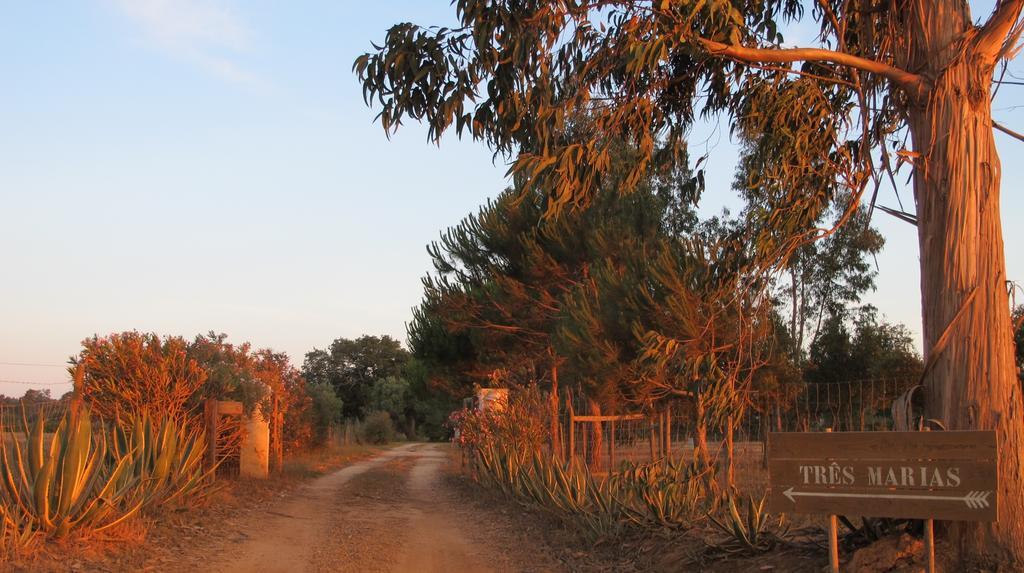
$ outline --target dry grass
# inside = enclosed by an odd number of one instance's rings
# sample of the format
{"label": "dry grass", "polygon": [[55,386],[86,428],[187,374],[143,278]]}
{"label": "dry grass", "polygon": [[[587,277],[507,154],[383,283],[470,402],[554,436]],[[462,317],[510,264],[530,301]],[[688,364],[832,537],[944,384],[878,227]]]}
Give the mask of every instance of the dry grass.
{"label": "dry grass", "polygon": [[387,447],[356,444],[352,445],[327,447],[297,454],[290,456],[284,460],[281,477],[285,479],[306,479],[320,476],[332,470],[357,460],[369,457]]}
{"label": "dry grass", "polygon": [[[6,431],[0,434],[0,440],[3,440],[5,446],[13,448],[16,441],[24,453],[25,449],[26,443],[26,438],[24,433],[20,431]],[[44,435],[44,447],[49,447],[49,445],[52,441],[54,433],[52,432],[46,432]]]}

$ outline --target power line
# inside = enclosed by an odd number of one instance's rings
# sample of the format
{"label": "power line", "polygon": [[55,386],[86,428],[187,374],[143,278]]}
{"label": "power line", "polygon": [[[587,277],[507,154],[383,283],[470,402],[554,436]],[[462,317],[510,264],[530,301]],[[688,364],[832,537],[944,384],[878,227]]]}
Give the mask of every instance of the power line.
{"label": "power line", "polygon": [[69,365],[65,364],[47,363],[21,362],[4,362],[0,361],[0,365],[15,366],[26,366],[49,367],[60,367],[65,368]]}
{"label": "power line", "polygon": [[44,386],[49,386],[68,385],[73,383],[69,380],[64,382],[36,382],[20,380],[14,380],[0,379],[0,383],[9,384],[27,385]]}

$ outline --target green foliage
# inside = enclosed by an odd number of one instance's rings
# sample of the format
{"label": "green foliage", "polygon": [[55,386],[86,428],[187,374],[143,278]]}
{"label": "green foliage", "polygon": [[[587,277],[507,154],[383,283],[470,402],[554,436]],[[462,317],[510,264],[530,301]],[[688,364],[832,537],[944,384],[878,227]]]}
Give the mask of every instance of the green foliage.
{"label": "green foliage", "polygon": [[12,561],[22,553],[27,551],[32,545],[36,538],[36,533],[30,526],[30,519],[20,507],[15,506],[9,507],[5,505],[0,505],[0,562],[7,561]]}
{"label": "green foliage", "polygon": [[20,400],[24,404],[32,404],[53,401],[50,390],[46,389],[41,390],[37,389],[28,389],[24,394]]}
{"label": "green foliage", "polygon": [[306,385],[305,389],[311,401],[310,421],[314,431],[314,444],[322,444],[326,441],[330,428],[340,422],[344,404],[337,394],[333,386],[321,383],[313,383]]}
{"label": "green foliage", "polygon": [[514,380],[533,378],[536,370],[546,365],[537,363],[550,345],[549,335],[558,310],[557,295],[579,271],[580,252],[558,247],[563,225],[540,225],[543,197],[521,196],[514,190],[508,189],[456,226],[442,233],[441,239],[428,247],[436,273],[424,278],[424,300],[409,327],[410,345],[425,364],[432,366],[444,360],[454,372],[439,373],[435,378],[448,377],[452,394],[465,395],[470,388],[496,370],[506,370]]}
{"label": "green foliage", "polygon": [[369,413],[362,422],[359,432],[359,438],[363,443],[378,444],[386,444],[395,441],[397,436],[390,413],[381,411]]}
{"label": "green foliage", "polygon": [[[458,25],[450,28],[398,24],[389,29],[384,40],[352,63],[368,105],[379,106],[378,120],[389,135],[408,119],[426,122],[432,142],[449,130],[487,143],[497,154],[513,157],[511,172],[525,191],[546,199],[543,210],[549,218],[591,204],[609,188],[624,194],[637,189],[652,166],[667,158],[682,166],[687,135],[697,119],[725,118],[742,147],[740,186],[749,202],[744,236],[723,234],[656,251],[657,277],[648,284],[652,305],[665,312],[640,318],[635,326],[642,348],[644,394],[650,398],[694,387],[721,412],[736,405],[736,394],[754,381],[758,366],[768,363],[765,332],[773,328],[766,277],[787,266],[801,245],[827,236],[835,225],[848,224],[873,186],[872,208],[883,182],[895,182],[892,148],[912,166],[918,216],[900,216],[919,225],[922,241],[922,283],[930,289],[924,298],[938,303],[940,317],[967,305],[966,291],[944,298],[933,295],[952,284],[962,285],[963,268],[982,277],[978,288],[1001,301],[1003,256],[998,243],[998,210],[971,201],[979,183],[998,184],[998,179],[968,168],[979,163],[970,153],[991,153],[991,71],[1014,55],[1020,31],[1021,2],[998,2],[986,22],[973,20],[967,3],[764,0],[741,2],[718,0],[565,2],[505,0],[453,0]],[[896,364],[913,367],[901,346],[904,333],[868,325],[845,341],[838,323],[824,326],[809,350],[818,376],[858,352],[866,369],[890,363],[877,357],[879,348],[896,348]],[[578,341],[599,341],[598,353],[583,362],[608,368],[629,351],[616,343],[599,286],[577,302],[578,324],[565,330]],[[818,289],[813,300],[823,321],[845,298],[837,286],[856,294],[870,274],[846,274],[842,260],[793,269],[799,280]],[[946,367],[927,382],[950,391],[932,393],[942,411],[962,411],[957,399],[1005,387],[999,366],[955,381]],[[976,326],[950,330],[949,347],[967,349],[981,337],[993,348],[1006,341],[1007,333]],[[990,535],[963,534],[964,546],[976,550],[983,541],[994,541],[1019,554],[1020,534],[1010,528]],[[789,26],[814,31],[806,50],[787,47],[780,31]],[[799,364],[803,347],[801,317],[792,321],[792,359]],[[965,93],[981,120],[949,131],[967,105]],[[984,256],[971,258],[976,249],[944,253],[942,246],[977,239]],[[637,152],[614,170],[613,150],[623,140]],[[926,321],[928,341],[938,340],[946,318]],[[482,345],[458,358],[485,362],[490,348]],[[587,115],[594,130],[569,134],[573,121]],[[506,289],[495,280],[483,282],[469,294]],[[499,323],[526,340],[533,337],[523,324]],[[444,316],[444,306],[428,296],[426,311]],[[811,310],[794,296],[790,302],[806,320]],[[748,546],[758,530],[749,523],[742,536]],[[520,349],[494,344],[494,351],[509,356]],[[1020,424],[999,422],[1001,431],[1017,432]],[[976,423],[993,425],[998,416],[981,417]],[[869,231],[850,238],[872,243]],[[1006,319],[998,303],[990,316]],[[439,322],[425,316],[434,333]],[[904,148],[910,138],[918,151]]]}
{"label": "green foliage", "polygon": [[310,384],[330,384],[343,402],[343,417],[354,418],[363,414],[366,407],[367,392],[374,382],[380,379],[400,375],[409,358],[409,354],[398,341],[386,335],[380,337],[365,335],[353,340],[338,337],[326,350],[315,349],[307,353],[302,368],[302,375]]}
{"label": "green foliage", "polygon": [[[632,361],[640,351],[634,328],[650,255],[694,227],[695,216],[682,197],[695,193],[695,185],[684,168],[649,171],[631,196],[621,199],[614,188],[627,172],[613,168],[605,190],[597,195],[589,209],[565,213],[557,219],[544,219],[549,198],[518,185],[506,191],[442,235],[440,240],[429,247],[436,273],[424,279],[425,296],[409,327],[410,347],[430,372],[430,376],[454,395],[466,395],[472,386],[497,375],[506,384],[523,386],[535,382],[550,383],[552,370],[558,368],[565,383],[580,384],[595,397],[613,399],[631,377]],[[619,165],[635,152],[627,143],[616,142],[609,158]],[[570,132],[589,130],[585,120],[576,120]]]}
{"label": "green foliage", "polygon": [[[805,240],[842,187],[856,189],[855,203],[875,166],[870,150],[883,144],[905,121],[907,89],[914,97],[920,84],[911,75],[883,66],[871,73],[804,53],[778,53],[773,60],[745,49],[778,50],[783,41],[780,31],[792,21],[819,23],[821,47],[881,62],[906,62],[911,56],[904,41],[914,8],[894,5],[867,10],[858,3],[828,3],[824,9],[807,10],[796,0],[773,0],[741,5],[723,1],[639,3],[623,0],[595,3],[577,3],[456,0],[457,27],[423,27],[408,23],[396,24],[374,50],[357,58],[352,66],[362,82],[366,103],[380,106],[379,122],[390,134],[407,118],[424,121],[434,142],[448,129],[488,143],[496,152],[516,156],[512,171],[551,200],[547,209],[554,214],[590,202],[608,181],[614,138],[631,142],[637,151],[620,171],[617,188],[632,191],[650,165],[686,149],[686,134],[697,117],[728,116],[744,146],[745,177],[740,187],[765,196],[761,220],[772,224],[757,227],[759,243],[770,251],[791,246],[790,238]],[[594,132],[572,138],[561,137],[576,117],[591,113]],[[855,110],[863,116],[863,124],[847,121]],[[802,67],[791,63],[810,57]]]}
{"label": "green foliage", "polygon": [[74,366],[68,370],[75,376],[78,366],[82,368],[82,395],[97,414],[108,420],[130,415],[147,413],[155,417],[167,416],[186,417],[198,414],[205,398],[240,401],[248,414],[262,403],[269,412],[270,397],[276,394],[288,402],[288,387],[296,385],[297,371],[290,365],[287,355],[266,350],[253,351],[248,343],[237,345],[227,342],[227,335],[211,332],[187,342],[180,337],[160,337],[155,334],[125,332],[84,340],[82,352],[72,359]]}
{"label": "green foliage", "polygon": [[867,306],[860,311],[853,322],[853,332],[851,333],[846,320],[839,316],[831,316],[826,319],[821,332],[810,348],[809,362],[805,375],[808,382],[833,382],[851,380],[881,378],[896,378],[916,383],[923,368],[923,363],[915,348],[912,336],[904,325],[879,321],[875,307]]}
{"label": "green foliage", "polygon": [[668,458],[645,464],[626,463],[611,478],[613,490],[622,505],[630,509],[624,513],[634,525],[647,528],[659,528],[671,530],[684,529],[692,525],[696,518],[695,511],[708,503],[711,494],[710,485],[714,480],[714,468],[702,465]]}
{"label": "green foliage", "polygon": [[233,400],[242,402],[245,412],[250,413],[270,396],[271,389],[260,377],[257,372],[261,367],[262,357],[253,352],[249,343],[237,345],[227,342],[228,334],[211,332],[205,335],[197,335],[188,348],[188,355],[198,363],[207,373],[207,381],[200,392],[194,397],[193,404],[198,410],[198,403],[201,399],[214,398],[221,400]]}
{"label": "green foliage", "polygon": [[382,411],[388,412],[396,419],[400,419],[405,413],[410,401],[409,391],[409,384],[405,379],[394,376],[376,380],[367,390],[365,407],[367,412]]}
{"label": "green foliage", "polygon": [[643,375],[644,395],[657,399],[683,392],[698,396],[705,413],[700,423],[721,426],[731,413],[738,417],[746,402],[740,399],[743,392],[750,389],[760,368],[767,363],[774,349],[770,346],[772,307],[765,293],[768,284],[764,276],[744,272],[753,253],[741,226],[732,221],[714,220],[691,238],[670,244],[660,251],[651,263],[651,274],[642,293],[652,310],[635,329],[644,347],[638,361]]}
{"label": "green foliage", "polygon": [[404,376],[409,382],[409,393],[413,418],[417,423],[416,435],[409,435],[410,439],[424,438],[431,441],[443,441],[449,439],[450,431],[446,424],[450,413],[458,407],[458,401],[447,392],[441,390],[432,384],[427,367],[418,358],[414,358],[406,366]]}
{"label": "green foliage", "polygon": [[[806,340],[815,341],[821,333],[823,320],[831,315],[844,316],[849,307],[858,303],[863,294],[874,288],[876,272],[870,257],[881,251],[885,241],[879,232],[869,225],[867,209],[858,209],[850,216],[849,221],[827,237],[816,242],[803,245],[794,251],[788,262],[784,275],[779,277],[775,292],[786,315],[788,342],[784,347],[798,365],[805,361]],[[823,223],[830,225],[844,213],[828,212]],[[748,206],[748,212],[756,208]]]}

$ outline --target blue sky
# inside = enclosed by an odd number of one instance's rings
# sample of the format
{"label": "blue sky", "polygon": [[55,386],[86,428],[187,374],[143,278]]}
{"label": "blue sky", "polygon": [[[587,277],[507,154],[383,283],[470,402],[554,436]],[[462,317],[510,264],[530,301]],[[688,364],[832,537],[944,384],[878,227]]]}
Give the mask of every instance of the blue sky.
{"label": "blue sky", "polygon": [[[86,336],[132,329],[190,336],[210,329],[229,333],[233,339],[288,352],[298,364],[306,351],[340,336],[386,333],[404,340],[404,324],[421,295],[420,278],[430,265],[424,245],[504,187],[504,164],[493,165],[490,151],[478,144],[447,138],[439,148],[426,142],[424,128],[410,124],[388,142],[364,103],[350,63],[396,21],[449,25],[455,16],[447,0],[297,3],[188,0],[55,0],[0,3],[0,270],[0,393],[20,396],[29,385],[7,382],[55,383],[67,379],[60,366]],[[879,260],[879,290],[868,298],[889,317],[919,330],[917,239],[913,227],[882,216],[877,219],[889,242]],[[1024,175],[1024,144],[997,135],[1004,166],[1003,207],[1009,277],[1024,281],[1024,256],[1016,248],[1023,240],[1024,200],[1016,190]],[[694,129],[695,154],[713,146],[705,214],[737,203],[729,188],[734,155],[725,124]],[[1024,110],[1009,110],[1024,88],[1007,86],[995,105],[997,119],[1024,131]],[[70,386],[52,386],[58,394]]]}

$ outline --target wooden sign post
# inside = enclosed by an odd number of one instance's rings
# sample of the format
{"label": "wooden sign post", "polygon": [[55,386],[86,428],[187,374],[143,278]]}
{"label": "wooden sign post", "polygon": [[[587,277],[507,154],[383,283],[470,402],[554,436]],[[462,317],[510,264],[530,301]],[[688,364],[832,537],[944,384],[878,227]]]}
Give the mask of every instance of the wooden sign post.
{"label": "wooden sign post", "polygon": [[[998,495],[997,478],[996,436],[994,431],[953,431],[949,432],[854,432],[832,433],[773,433],[769,434],[770,510],[775,512],[828,514],[833,523],[836,515],[976,521],[992,521],[996,519]],[[835,527],[830,527],[830,536],[836,536]],[[834,562],[833,570],[838,571],[838,564]]]}

